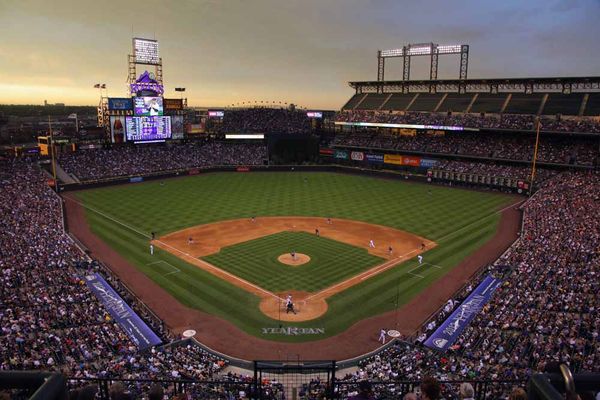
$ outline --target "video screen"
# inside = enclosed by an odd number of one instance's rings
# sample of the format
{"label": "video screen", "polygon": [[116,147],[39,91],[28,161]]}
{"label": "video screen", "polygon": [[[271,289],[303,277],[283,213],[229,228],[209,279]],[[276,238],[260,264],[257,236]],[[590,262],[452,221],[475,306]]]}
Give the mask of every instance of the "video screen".
{"label": "video screen", "polygon": [[167,116],[153,116],[149,117],[126,117],[126,133],[127,141],[141,142],[158,141],[163,141],[171,138],[171,118]]}
{"label": "video screen", "polygon": [[140,116],[163,116],[163,101],[162,97],[134,97],[135,111],[135,115]]}
{"label": "video screen", "polygon": [[322,118],[323,116],[322,112],[314,111],[311,111],[307,112],[307,117],[310,118]]}
{"label": "video screen", "polygon": [[223,118],[224,116],[224,111],[220,110],[209,110],[208,112],[208,116],[211,118]]}

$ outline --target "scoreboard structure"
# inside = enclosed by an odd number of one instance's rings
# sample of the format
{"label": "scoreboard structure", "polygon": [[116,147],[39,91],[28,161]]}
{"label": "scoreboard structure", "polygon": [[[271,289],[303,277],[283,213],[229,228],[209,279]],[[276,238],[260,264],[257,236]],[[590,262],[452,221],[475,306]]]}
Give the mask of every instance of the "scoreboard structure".
{"label": "scoreboard structure", "polygon": [[[159,51],[159,45],[157,40],[134,37],[132,41],[132,54],[128,54],[128,91],[130,97],[120,98],[104,98],[99,109],[99,120],[103,121],[108,140],[114,143],[152,143],[175,139],[183,139],[184,131],[183,112],[185,104],[184,99],[167,99],[163,97],[164,93],[162,61]],[[101,119],[100,112],[105,114]]]}

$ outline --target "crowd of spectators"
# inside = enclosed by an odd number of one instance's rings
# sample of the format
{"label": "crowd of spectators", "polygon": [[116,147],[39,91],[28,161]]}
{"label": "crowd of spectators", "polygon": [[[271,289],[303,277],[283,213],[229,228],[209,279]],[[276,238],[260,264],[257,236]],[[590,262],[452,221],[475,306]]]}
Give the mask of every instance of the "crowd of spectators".
{"label": "crowd of spectators", "polygon": [[133,146],[116,146],[111,148],[92,150],[84,150],[73,153],[64,153],[59,156],[58,161],[62,168],[68,173],[74,175],[82,181],[122,176],[128,176],[209,166],[252,165],[262,165],[267,156],[267,150],[265,144],[229,143],[214,141],[186,144]]}
{"label": "crowd of spectators", "polygon": [[[343,146],[350,146],[383,150],[407,151],[421,153],[453,155],[463,155],[499,159],[530,161],[534,157],[535,135],[518,134],[510,133],[501,134],[462,132],[447,132],[443,135],[436,135],[420,132],[413,136],[392,134],[376,133],[372,131],[363,130],[345,134],[338,134],[333,141],[332,145]],[[537,158],[540,162],[563,164],[592,165],[597,164],[600,156],[599,145],[600,137],[574,137],[550,136],[546,135],[540,137]]]}
{"label": "crowd of spectators", "polygon": [[[531,166],[514,165],[510,165],[472,161],[443,160],[436,164],[433,168],[439,170],[458,173],[467,173],[487,176],[508,178],[518,180],[529,181],[531,177]],[[536,168],[535,181],[538,184],[557,174],[559,171],[550,169]]]}
{"label": "crowd of spectators", "polygon": [[309,132],[311,127],[310,122],[305,111],[273,108],[248,108],[246,109],[237,109],[227,110],[224,115],[221,130],[226,133],[277,133],[300,134]]}
{"label": "crowd of spectators", "polygon": [[[349,384],[366,379],[382,384],[373,385],[383,398],[389,397],[403,389],[399,381],[418,380],[430,375],[444,381],[458,381],[478,379],[513,381],[522,384],[535,371],[553,371],[559,363],[566,363],[574,373],[585,371],[600,372],[600,311],[597,293],[600,288],[600,218],[593,217],[600,214],[600,174],[596,172],[564,172],[545,181],[540,190],[523,205],[523,229],[520,237],[502,257],[487,271],[503,279],[503,283],[489,302],[445,354],[430,350],[421,344],[460,303],[478,282],[474,280],[445,305],[436,317],[429,321],[412,343],[399,342],[361,363],[359,370],[344,378]],[[506,398],[512,384],[489,386],[493,398]],[[445,399],[458,398],[458,385],[447,385],[441,388]]]}
{"label": "crowd of spectators", "polygon": [[[225,361],[206,352],[195,345],[154,348],[142,354],[85,284],[84,276],[93,272],[101,272],[118,292],[124,292],[117,279],[88,258],[63,230],[60,200],[47,185],[47,178],[35,164],[19,161],[1,161],[0,196],[0,281],[0,370],[43,370],[60,371],[73,378],[185,378],[210,379],[227,365]],[[165,341],[171,339],[166,331],[157,330]]]}
{"label": "crowd of spectators", "polygon": [[[445,113],[431,113],[415,112],[393,113],[381,111],[372,111],[354,110],[352,111],[342,111],[336,115],[336,121],[345,122],[368,122],[425,125],[442,126],[453,126],[471,128],[502,129],[532,131],[536,129],[536,116],[529,114],[512,114],[492,115]],[[569,132],[600,133],[600,122],[594,119],[586,118],[571,118],[541,117],[540,122],[540,130],[551,132]]]}

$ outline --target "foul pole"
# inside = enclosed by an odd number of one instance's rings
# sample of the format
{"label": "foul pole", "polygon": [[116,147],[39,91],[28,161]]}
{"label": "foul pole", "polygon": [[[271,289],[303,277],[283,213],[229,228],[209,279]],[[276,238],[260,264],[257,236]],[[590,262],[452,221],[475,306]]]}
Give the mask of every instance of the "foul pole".
{"label": "foul pole", "polygon": [[532,163],[532,167],[530,180],[529,195],[531,196],[533,188],[536,171],[536,165],[538,150],[539,143],[540,129],[540,119],[538,116],[536,119],[536,140],[534,149],[534,153]]}

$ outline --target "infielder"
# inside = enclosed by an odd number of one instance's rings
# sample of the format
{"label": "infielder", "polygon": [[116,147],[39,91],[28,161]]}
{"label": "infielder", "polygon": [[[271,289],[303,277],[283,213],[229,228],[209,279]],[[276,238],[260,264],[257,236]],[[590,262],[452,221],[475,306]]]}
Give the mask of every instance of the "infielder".
{"label": "infielder", "polygon": [[388,254],[391,256],[393,253],[393,249],[391,245],[388,247]]}
{"label": "infielder", "polygon": [[369,242],[369,247],[371,248],[375,248],[375,245],[373,240],[371,239]]}
{"label": "infielder", "polygon": [[420,266],[421,265],[423,260],[423,257],[420,255],[417,256],[418,260]]}
{"label": "infielder", "polygon": [[194,238],[190,237],[188,239],[188,245],[194,244],[193,243],[193,239]]}
{"label": "infielder", "polygon": [[382,342],[382,344],[385,344],[386,336],[387,333],[385,329],[382,328],[380,331],[380,333],[378,341]]}

